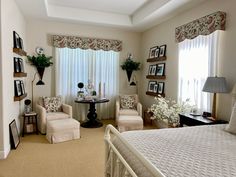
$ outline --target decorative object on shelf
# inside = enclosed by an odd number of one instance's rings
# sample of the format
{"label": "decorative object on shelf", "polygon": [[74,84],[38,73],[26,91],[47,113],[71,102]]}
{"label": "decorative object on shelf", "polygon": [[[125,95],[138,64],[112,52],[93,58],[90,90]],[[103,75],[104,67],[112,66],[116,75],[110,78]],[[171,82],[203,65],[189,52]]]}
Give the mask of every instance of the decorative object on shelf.
{"label": "decorative object on shelf", "polygon": [[19,58],[18,57],[19,68],[20,72],[24,72],[24,68],[23,59]]}
{"label": "decorative object on shelf", "polygon": [[21,43],[20,37],[18,33],[15,32],[17,31],[13,31],[13,48],[21,48],[21,46],[20,41]]}
{"label": "decorative object on shelf", "polygon": [[163,94],[164,93],[164,89],[165,83],[163,82],[158,82],[158,89],[157,93],[159,94]]}
{"label": "decorative object on shelf", "polygon": [[149,93],[150,92],[154,92],[155,85],[157,85],[157,82],[155,81],[149,81],[148,88]]}
{"label": "decorative object on shelf", "polygon": [[22,93],[21,84],[21,80],[14,80],[15,96],[19,96],[24,95]]}
{"label": "decorative object on shelf", "polygon": [[216,77],[208,77],[203,87],[202,91],[205,92],[214,93],[213,97],[212,112],[212,117],[215,118],[216,118],[216,93],[227,93],[228,91],[227,85],[226,83],[226,79],[224,77],[220,77],[214,76]]}
{"label": "decorative object on shelf", "polygon": [[28,114],[29,113],[32,111],[31,102],[31,100],[27,99],[24,101],[25,106],[24,107],[24,113]]}
{"label": "decorative object on shelf", "polygon": [[151,65],[150,64],[151,68],[149,75],[156,75],[157,67],[157,65]]}
{"label": "decorative object on shelf", "polygon": [[165,57],[166,55],[166,45],[161,45],[159,48],[159,56],[157,57]]}
{"label": "decorative object on shelf", "polygon": [[160,49],[157,45],[156,51],[155,49],[155,54],[154,58],[158,58],[159,57]]}
{"label": "decorative object on shelf", "polygon": [[158,84],[156,84],[155,83],[153,92],[156,93],[158,92]]}
{"label": "decorative object on shelf", "polygon": [[153,113],[151,119],[156,119],[158,120],[167,121],[168,125],[175,126],[179,125],[179,114],[182,113],[187,113],[191,112],[193,106],[191,104],[190,106],[189,100],[184,101],[186,102],[177,103],[176,101],[164,98],[159,95],[158,97],[155,97],[155,103],[151,105],[151,106],[148,110],[148,111]]}
{"label": "decorative object on shelf", "polygon": [[128,79],[129,83],[130,81],[130,79],[133,71],[136,71],[140,69],[140,62],[136,62],[132,60],[132,56],[133,55],[129,54],[127,59],[125,60],[121,66],[122,70],[126,70],[127,75]]}
{"label": "decorative object on shelf", "polygon": [[156,75],[159,76],[164,76],[165,74],[165,63],[159,63],[161,64],[157,64],[157,68]]}
{"label": "decorative object on shelf", "polygon": [[42,80],[45,68],[45,67],[49,67],[53,64],[52,60],[51,62],[52,56],[48,56],[48,57],[44,54],[37,54],[37,56],[30,56],[28,55],[27,57],[29,62],[36,67],[37,71],[38,75],[39,73],[40,80],[35,84],[38,85],[44,85],[44,82]]}
{"label": "decorative object on shelf", "polygon": [[84,91],[81,90],[84,88],[84,84],[81,82],[79,82],[78,85],[77,85],[80,90],[77,92],[77,97],[80,99],[84,99]]}
{"label": "decorative object on shelf", "polygon": [[40,55],[44,54],[44,49],[41,47],[37,47],[36,46],[35,51],[38,55]]}
{"label": "decorative object on shelf", "polygon": [[149,58],[155,58],[156,51],[158,47],[159,46],[154,46],[156,47],[151,47],[149,53]]}
{"label": "decorative object on shelf", "polygon": [[20,79],[21,92],[23,96],[25,94],[25,90],[23,81],[21,80]]}
{"label": "decorative object on shelf", "polygon": [[18,132],[16,123],[15,119],[9,124],[10,134],[11,148],[14,149],[16,149],[20,142],[20,140]]}
{"label": "decorative object on shelf", "polygon": [[14,72],[16,73],[20,72],[20,68],[19,61],[17,57],[12,58],[14,59]]}

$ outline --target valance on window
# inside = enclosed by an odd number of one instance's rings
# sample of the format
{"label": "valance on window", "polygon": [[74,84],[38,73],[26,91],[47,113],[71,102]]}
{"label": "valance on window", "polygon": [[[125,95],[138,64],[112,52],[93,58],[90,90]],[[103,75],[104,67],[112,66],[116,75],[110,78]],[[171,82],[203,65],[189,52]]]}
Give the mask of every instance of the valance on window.
{"label": "valance on window", "polygon": [[53,42],[53,46],[59,48],[65,48],[65,47],[74,49],[77,48],[85,49],[100,50],[108,51],[111,50],[118,52],[122,50],[122,41],[117,40],[103,39],[90,38],[73,36],[54,35],[52,37]]}
{"label": "valance on window", "polygon": [[183,41],[186,39],[192,39],[200,35],[208,35],[212,33],[217,30],[225,30],[226,17],[226,13],[224,12],[219,11],[214,13],[203,17],[186,24],[178,27],[175,30],[175,39],[178,43]]}

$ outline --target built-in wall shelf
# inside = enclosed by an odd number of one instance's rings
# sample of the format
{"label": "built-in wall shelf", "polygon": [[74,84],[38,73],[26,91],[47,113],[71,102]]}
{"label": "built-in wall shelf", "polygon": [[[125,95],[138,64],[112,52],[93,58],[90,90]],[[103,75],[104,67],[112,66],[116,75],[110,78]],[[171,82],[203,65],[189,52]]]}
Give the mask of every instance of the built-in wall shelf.
{"label": "built-in wall shelf", "polygon": [[27,73],[21,72],[14,72],[13,75],[15,77],[27,77]]}
{"label": "built-in wall shelf", "polygon": [[160,96],[165,97],[165,94],[164,93],[162,94],[151,92],[147,91],[146,94],[146,95],[155,96],[162,95]]}
{"label": "built-in wall shelf", "polygon": [[152,62],[165,61],[166,60],[166,56],[161,57],[151,58],[147,59],[147,62]]}
{"label": "built-in wall shelf", "polygon": [[27,96],[27,93],[24,94],[20,96],[14,96],[14,101],[21,101],[23,99]]}
{"label": "built-in wall shelf", "polygon": [[26,56],[27,54],[25,51],[20,48],[13,48],[13,52],[21,56]]}
{"label": "built-in wall shelf", "polygon": [[146,78],[149,79],[157,79],[161,80],[162,79],[166,79],[166,76],[162,76],[152,75],[147,75]]}

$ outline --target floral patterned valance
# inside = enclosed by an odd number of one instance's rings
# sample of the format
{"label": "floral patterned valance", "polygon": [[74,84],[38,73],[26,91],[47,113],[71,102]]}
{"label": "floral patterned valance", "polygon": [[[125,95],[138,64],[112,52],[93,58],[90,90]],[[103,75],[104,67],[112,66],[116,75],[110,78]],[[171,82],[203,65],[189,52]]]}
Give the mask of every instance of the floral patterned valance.
{"label": "floral patterned valance", "polygon": [[86,49],[101,50],[99,49],[106,51],[112,50],[118,52],[122,50],[122,41],[117,40],[103,39],[90,38],[73,36],[54,35],[52,37],[53,42],[53,46],[59,48],[65,48],[65,47],[74,49],[77,48]]}
{"label": "floral patterned valance", "polygon": [[214,13],[203,17],[181,26],[176,28],[175,31],[175,38],[178,43],[183,41],[186,39],[192,39],[200,35],[208,35],[212,33],[217,30],[225,30],[226,18],[226,14],[227,13],[218,11]]}

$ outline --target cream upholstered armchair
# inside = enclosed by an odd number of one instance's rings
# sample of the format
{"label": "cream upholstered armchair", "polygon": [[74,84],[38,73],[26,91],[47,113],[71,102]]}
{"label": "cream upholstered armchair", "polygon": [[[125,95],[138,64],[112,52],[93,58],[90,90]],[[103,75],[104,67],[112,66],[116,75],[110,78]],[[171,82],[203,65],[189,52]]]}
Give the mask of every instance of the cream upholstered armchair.
{"label": "cream upholstered armchair", "polygon": [[116,121],[119,117],[120,116],[138,116],[142,117],[142,106],[140,102],[139,101],[137,93],[132,95],[119,95],[116,100]]}
{"label": "cream upholstered armchair", "polygon": [[[39,131],[43,134],[47,133],[46,132],[46,127],[47,121],[59,119],[72,118],[72,106],[65,104],[63,104],[63,103],[58,106],[60,106],[59,109],[54,112],[47,111],[48,107],[45,108],[43,97],[39,97],[38,102],[36,104],[36,111],[39,117],[38,121],[38,125]],[[55,98],[57,97],[52,97],[50,98]],[[51,97],[47,97],[47,98],[51,99],[49,98]]]}

